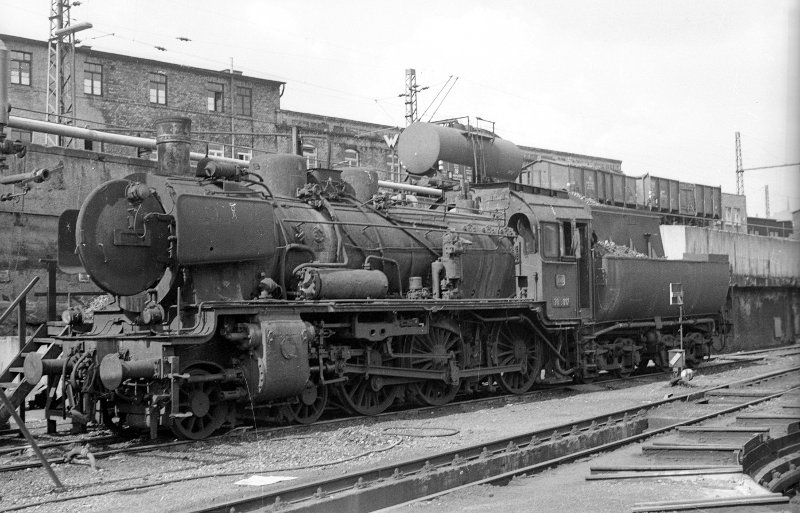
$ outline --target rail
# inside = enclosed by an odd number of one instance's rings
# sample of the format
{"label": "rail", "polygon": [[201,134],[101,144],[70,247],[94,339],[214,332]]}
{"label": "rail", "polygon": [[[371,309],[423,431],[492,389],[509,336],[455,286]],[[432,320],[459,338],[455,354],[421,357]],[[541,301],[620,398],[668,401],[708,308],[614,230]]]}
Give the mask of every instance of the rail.
{"label": "rail", "polygon": [[26,299],[28,294],[39,281],[39,276],[35,276],[15,299],[11,303],[5,311],[0,316],[0,324],[2,324],[10,315],[13,310],[18,307],[18,319],[19,341],[19,347],[22,348],[26,342],[26,320],[27,316]]}

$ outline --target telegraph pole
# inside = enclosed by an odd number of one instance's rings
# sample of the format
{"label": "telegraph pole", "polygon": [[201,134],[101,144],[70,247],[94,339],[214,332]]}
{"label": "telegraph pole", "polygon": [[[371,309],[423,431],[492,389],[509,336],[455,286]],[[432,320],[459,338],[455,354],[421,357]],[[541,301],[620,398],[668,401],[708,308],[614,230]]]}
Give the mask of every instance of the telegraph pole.
{"label": "telegraph pole", "polygon": [[736,131],[735,136],[736,165],[737,193],[739,195],[744,195],[743,173],[742,156],[741,149],[740,132]]}

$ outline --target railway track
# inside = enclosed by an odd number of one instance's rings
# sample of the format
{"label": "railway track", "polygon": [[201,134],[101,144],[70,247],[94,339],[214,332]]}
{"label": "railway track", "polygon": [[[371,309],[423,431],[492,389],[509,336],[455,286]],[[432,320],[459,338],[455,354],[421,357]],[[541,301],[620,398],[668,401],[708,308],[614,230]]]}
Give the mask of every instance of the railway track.
{"label": "railway track", "polygon": [[[337,432],[347,432],[350,428],[346,427],[348,422],[352,422],[353,428],[357,431],[361,429],[367,432],[372,432],[385,423],[392,424],[394,419],[412,420],[411,424],[425,424],[427,419],[438,418],[443,415],[460,415],[492,406],[491,402],[496,402],[495,407],[507,405],[513,406],[522,402],[529,402],[533,403],[537,401],[536,394],[529,397],[518,397],[520,396],[487,398],[469,401],[461,404],[454,404],[444,408],[420,408],[417,413],[410,411],[388,413],[378,418],[364,418],[336,419],[309,426],[290,426],[255,430],[255,445],[260,448],[265,446],[260,444],[267,443],[269,447],[273,447],[272,441],[281,444],[289,444],[293,442],[277,442],[281,440],[325,437],[324,433],[333,430]],[[119,492],[128,493],[142,493],[142,488],[157,487],[174,483],[172,486],[186,484],[181,482],[189,479],[218,478],[223,481],[230,481],[231,476],[265,472],[260,463],[255,466],[262,470],[253,470],[253,465],[238,465],[239,469],[250,467],[250,472],[238,472],[219,471],[230,467],[225,465],[223,459],[215,460],[212,456],[209,461],[222,463],[221,467],[215,465],[216,473],[200,474],[191,471],[191,465],[184,471],[174,467],[170,472],[178,472],[175,478],[163,473],[158,478],[154,477],[143,481],[134,477],[124,478],[115,471],[94,484],[97,478],[91,478],[83,484],[51,498],[47,498],[44,502],[62,502],[85,497],[101,496],[106,494]],[[206,445],[193,449],[176,449],[175,446],[184,446],[189,447],[197,441],[184,441],[142,445],[105,452],[100,450],[96,453],[98,458],[107,457],[114,459],[125,458],[124,454],[134,452],[142,453],[142,458],[150,451],[155,451],[153,456],[148,456],[141,461],[161,461],[165,458],[170,459],[188,451],[197,454],[204,454],[211,449],[210,457],[213,453],[213,447],[221,448],[224,452],[229,451],[224,447],[236,447],[240,443],[239,438],[221,436],[219,440],[213,440]],[[594,428],[597,432],[593,437],[608,436],[600,434],[615,429],[626,429],[621,427],[633,423],[641,422],[635,414],[640,408],[627,410],[628,419],[626,424],[624,411],[610,418],[605,414],[597,420]],[[570,425],[559,426],[555,435],[564,444],[571,446],[575,429],[580,433],[586,434],[592,429],[591,422],[587,421],[574,427]],[[640,376],[637,380],[609,380],[605,382],[597,382],[594,386],[603,387],[607,389],[647,382],[651,379],[655,379],[659,383],[664,383],[664,376],[650,375]],[[395,446],[389,443],[392,439],[397,440],[397,435],[393,438],[388,435],[389,441],[385,444],[378,442],[374,445],[381,446],[374,449],[340,461],[327,461],[323,464],[311,465],[318,467],[334,468],[344,461],[350,461],[390,449]],[[546,400],[559,399],[573,396],[578,397],[584,394],[560,390],[539,390],[539,399]],[[553,428],[549,428],[536,434],[541,450],[549,450],[554,435]],[[532,438],[516,437],[516,440],[506,440],[501,443],[503,450],[513,447],[507,443],[511,441],[519,448],[524,449],[526,443],[531,442]],[[483,456],[502,453],[501,449],[494,443],[486,445],[488,452]],[[21,504],[10,509],[7,503],[0,505],[0,511],[22,509],[34,504]],[[442,467],[442,461],[429,459],[429,469],[436,469]],[[468,461],[467,454],[463,453],[457,458],[452,458]],[[250,440],[249,444],[253,446],[253,437],[248,434],[245,439]],[[276,465],[270,464],[266,468],[276,471]],[[25,465],[8,470],[37,466],[35,465]],[[734,366],[742,367],[745,362],[737,361]],[[51,460],[56,463],[62,463],[61,457]],[[539,454],[540,461],[550,459]],[[116,487],[111,490],[107,487],[115,483]],[[62,473],[69,467],[60,466]],[[110,468],[120,468],[109,462]],[[407,474],[412,477],[415,471],[411,470]],[[370,480],[363,480],[362,484],[369,484]],[[287,499],[282,497],[281,500],[284,504]],[[424,460],[420,467],[425,468]],[[171,487],[161,489],[170,491]],[[397,449],[391,453],[397,455]],[[459,443],[464,443],[463,437]],[[202,466],[194,468],[201,470]],[[302,433],[309,433],[305,437]],[[715,366],[711,370],[719,368]],[[390,470],[394,473],[394,467]],[[291,450],[290,445],[286,448]],[[238,466],[233,464],[234,469]],[[400,472],[406,474],[405,470]],[[316,488],[313,492],[317,494]],[[187,461],[191,463],[191,458]],[[354,466],[350,464],[345,466]]]}
{"label": "railway track", "polygon": [[[646,372],[623,378],[608,375],[589,384],[576,386],[571,382],[556,383],[547,385],[522,395],[505,394],[461,400],[439,406],[427,406],[398,409],[385,412],[370,418],[376,421],[385,421],[420,416],[433,412],[440,414],[456,411],[472,411],[484,408],[501,407],[508,404],[525,403],[540,400],[544,397],[551,397],[555,394],[589,393],[603,388],[610,389],[618,389],[639,386],[645,383],[661,380],[670,373],[666,371],[657,371],[650,367]],[[90,445],[96,448],[92,452],[93,456],[98,459],[118,455],[160,450],[180,446],[186,446],[209,441],[223,441],[230,438],[226,433],[201,440],[182,440],[141,444],[120,448],[109,448],[115,444],[128,440],[121,436],[110,436],[92,437],[70,436],[57,440],[48,436],[39,448],[46,448]],[[296,425],[264,427],[253,430],[258,436],[271,437],[285,435],[296,435],[320,428],[333,427],[357,420],[363,420],[363,417],[335,416],[333,418],[323,419],[312,425]],[[703,373],[715,373],[759,361],[759,358],[749,358],[705,363],[698,370]],[[0,447],[0,456],[26,450],[30,447],[7,437],[4,444]],[[0,466],[0,473],[36,468],[41,465],[37,462],[27,462]],[[61,463],[64,458],[48,458],[49,463]],[[8,435],[13,435],[17,430],[10,430]]]}
{"label": "railway track", "polygon": [[649,430],[645,410],[640,408],[620,410],[601,417],[588,418],[544,431],[539,430],[452,451],[448,451],[396,464],[275,489],[242,498],[185,510],[192,513],[263,511],[280,507],[282,511],[371,511],[405,502],[447,493],[459,487],[507,481],[516,476],[534,473],[546,468],[570,462],[603,451],[607,451],[685,426],[737,411],[776,398],[798,387],[797,378],[800,366],[700,391],[694,391],[651,404],[647,410],[678,401],[699,401],[716,391],[749,388],[767,383],[782,390],[775,393],[744,401],[702,415]]}

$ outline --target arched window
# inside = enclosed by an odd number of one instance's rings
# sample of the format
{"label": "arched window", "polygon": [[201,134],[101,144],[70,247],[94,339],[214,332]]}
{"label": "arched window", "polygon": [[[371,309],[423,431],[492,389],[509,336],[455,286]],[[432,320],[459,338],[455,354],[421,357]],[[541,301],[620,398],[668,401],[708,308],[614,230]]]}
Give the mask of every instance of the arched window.
{"label": "arched window", "polygon": [[359,165],[359,154],[357,150],[353,149],[346,149],[344,152],[344,163],[345,161],[349,167],[355,167]]}

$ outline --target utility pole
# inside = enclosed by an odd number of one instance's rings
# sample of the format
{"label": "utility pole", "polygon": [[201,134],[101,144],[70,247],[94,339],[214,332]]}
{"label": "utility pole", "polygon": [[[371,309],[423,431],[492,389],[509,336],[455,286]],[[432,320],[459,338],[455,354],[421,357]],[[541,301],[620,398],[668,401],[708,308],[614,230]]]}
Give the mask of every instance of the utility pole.
{"label": "utility pole", "polygon": [[765,218],[769,218],[770,216],[769,190],[768,185],[765,185],[764,190],[765,188]]}
{"label": "utility pole", "polygon": [[406,114],[405,117],[407,126],[414,122],[418,121],[418,114],[417,93],[428,88],[429,87],[418,87],[416,80],[415,69],[405,69],[405,93],[398,95],[400,97],[405,97]]}
{"label": "utility pole", "polygon": [[[72,25],[70,15],[71,4],[69,0],[51,0],[50,19],[50,28],[48,40],[48,73],[46,107],[46,121],[69,125],[74,125],[76,96],[75,77],[75,33],[92,27],[91,23],[83,22]],[[47,146],[69,146],[73,139],[65,137],[48,134],[46,141]]]}
{"label": "utility pole", "polygon": [[740,132],[736,131],[735,136],[736,165],[737,193],[739,195],[744,195],[743,173],[742,156],[741,149]]}
{"label": "utility pole", "polygon": [[234,101],[235,103],[234,88],[234,70],[233,57],[230,57],[230,116],[231,138],[231,158],[237,158],[236,152],[235,131],[235,125],[234,118],[235,108]]}

